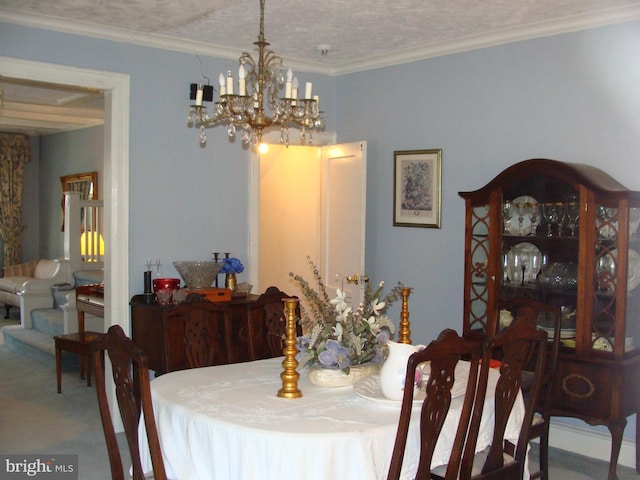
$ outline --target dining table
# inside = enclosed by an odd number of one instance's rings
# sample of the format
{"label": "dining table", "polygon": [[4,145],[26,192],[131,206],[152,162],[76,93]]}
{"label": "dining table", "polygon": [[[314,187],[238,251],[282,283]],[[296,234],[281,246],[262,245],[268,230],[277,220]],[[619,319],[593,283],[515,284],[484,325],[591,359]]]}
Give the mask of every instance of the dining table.
{"label": "dining table", "polygon": [[[152,403],[167,476],[175,480],[318,480],[339,479],[378,480],[386,479],[392,455],[400,412],[400,402],[386,399],[375,386],[380,384],[376,375],[351,386],[337,387],[320,387],[309,382],[303,370],[297,384],[302,393],[301,398],[283,398],[276,395],[282,385],[283,357],[256,361],[176,371],[159,376],[151,381]],[[433,457],[432,467],[447,463],[452,446],[463,400],[463,393],[454,396]],[[413,479],[417,468],[419,451],[419,434],[418,421],[420,401],[415,401],[401,475],[401,479]],[[493,430],[494,412],[493,397],[499,372],[491,370],[477,447],[479,451],[490,444]],[[513,442],[517,439],[524,414],[524,403],[520,395],[508,422],[506,437]],[[152,473],[152,467],[144,425],[141,420],[139,430],[142,463],[145,472]],[[464,392],[469,365],[460,361],[456,371],[456,380],[463,387],[456,390]]]}

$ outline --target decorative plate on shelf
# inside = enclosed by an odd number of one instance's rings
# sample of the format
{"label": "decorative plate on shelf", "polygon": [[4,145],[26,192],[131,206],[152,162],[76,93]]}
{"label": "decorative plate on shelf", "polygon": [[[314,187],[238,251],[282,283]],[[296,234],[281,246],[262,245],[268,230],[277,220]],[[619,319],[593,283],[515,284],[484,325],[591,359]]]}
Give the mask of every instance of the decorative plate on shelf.
{"label": "decorative plate on shelf", "polygon": [[531,211],[527,208],[521,213],[522,219],[522,224],[520,224],[520,216],[518,210],[517,205],[526,205],[539,204],[535,198],[523,195],[515,198],[510,202],[513,206],[513,215],[510,219],[505,221],[505,231],[511,235],[518,236],[527,236],[531,234]]}
{"label": "decorative plate on shelf", "polygon": [[507,277],[511,282],[522,281],[522,268],[524,265],[524,282],[534,283],[540,270],[542,259],[542,255],[539,249],[533,244],[526,242],[522,242],[512,247],[507,254]]}

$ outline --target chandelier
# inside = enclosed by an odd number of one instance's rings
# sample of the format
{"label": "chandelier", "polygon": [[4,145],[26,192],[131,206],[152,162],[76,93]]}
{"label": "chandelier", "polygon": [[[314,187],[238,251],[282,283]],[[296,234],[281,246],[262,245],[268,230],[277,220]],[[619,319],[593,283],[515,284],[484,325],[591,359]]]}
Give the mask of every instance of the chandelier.
{"label": "chandelier", "polygon": [[[257,46],[258,54],[257,62],[248,52],[243,52],[239,59],[238,80],[236,93],[236,83],[231,70],[219,74],[219,100],[215,102],[210,114],[203,102],[213,102],[214,88],[206,77],[207,83],[191,84],[190,99],[196,102],[189,107],[188,126],[200,129],[199,137],[201,145],[205,145],[207,140],[205,128],[226,124],[229,137],[234,139],[237,131],[241,131],[242,144],[255,148],[261,142],[264,129],[273,126],[280,126],[280,143],[289,145],[289,126],[301,129],[301,143],[312,144],[312,130],[321,129],[325,127],[325,114],[319,110],[319,96],[312,96],[312,85],[309,81],[305,85],[304,98],[298,98],[298,82],[290,68],[285,73],[281,57],[277,56],[272,50],[266,49],[269,45],[264,36],[264,10],[265,0],[260,0],[260,27],[258,41],[253,44]],[[280,97],[280,92],[284,85],[284,96]]]}

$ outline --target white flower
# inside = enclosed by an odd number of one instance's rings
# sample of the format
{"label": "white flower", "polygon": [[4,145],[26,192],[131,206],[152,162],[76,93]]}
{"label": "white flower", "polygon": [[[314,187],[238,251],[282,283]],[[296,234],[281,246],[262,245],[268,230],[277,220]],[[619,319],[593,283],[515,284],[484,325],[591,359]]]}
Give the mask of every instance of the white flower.
{"label": "white flower", "polygon": [[340,289],[336,289],[336,298],[330,300],[330,303],[335,306],[337,312],[339,313],[343,311],[347,308],[346,297],[346,292],[344,292]]}
{"label": "white flower", "polygon": [[379,333],[381,329],[381,325],[377,323],[377,317],[373,316],[371,316],[366,320],[369,325],[370,330],[375,336]]}
{"label": "white flower", "polygon": [[338,314],[336,318],[337,322],[344,322],[348,320],[348,316],[351,314],[352,309],[351,307],[347,307],[343,310],[338,312]]}
{"label": "white flower", "polygon": [[377,298],[375,298],[371,303],[371,308],[375,315],[378,315],[381,310],[385,308],[385,302],[379,302]]}
{"label": "white flower", "polygon": [[341,323],[338,322],[333,328],[333,332],[336,336],[337,341],[340,342],[342,341],[343,332],[343,328]]}

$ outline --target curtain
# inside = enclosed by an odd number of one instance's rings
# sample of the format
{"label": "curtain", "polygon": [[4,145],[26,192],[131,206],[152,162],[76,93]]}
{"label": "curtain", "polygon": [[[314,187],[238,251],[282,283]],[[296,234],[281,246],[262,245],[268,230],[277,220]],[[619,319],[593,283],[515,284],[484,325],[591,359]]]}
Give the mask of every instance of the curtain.
{"label": "curtain", "polygon": [[21,234],[25,227],[22,224],[22,200],[24,165],[30,158],[30,144],[28,136],[18,134],[0,133],[0,235],[4,241],[4,265],[13,265],[21,263]]}

